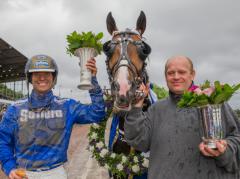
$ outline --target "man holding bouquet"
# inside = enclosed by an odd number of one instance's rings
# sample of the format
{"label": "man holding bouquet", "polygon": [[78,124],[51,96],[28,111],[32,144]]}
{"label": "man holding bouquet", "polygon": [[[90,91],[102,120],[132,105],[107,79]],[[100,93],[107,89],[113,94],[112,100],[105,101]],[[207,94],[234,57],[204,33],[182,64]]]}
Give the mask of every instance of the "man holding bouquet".
{"label": "man holding bouquet", "polygon": [[[169,97],[157,102],[149,108],[147,112],[143,114],[142,109],[143,99],[127,114],[125,122],[125,135],[127,142],[135,148],[141,151],[150,151],[149,167],[148,174],[148,179],[214,179],[235,179],[240,178],[239,168],[240,162],[240,124],[236,115],[227,103],[222,104],[222,109],[224,139],[217,141],[215,149],[210,148],[202,141],[201,126],[201,121],[199,112],[196,107],[190,108],[178,108],[177,105],[185,90],[186,91],[193,85],[193,81],[195,76],[195,72],[192,61],[188,58],[183,56],[176,56],[167,60],[165,67],[165,76],[169,92]],[[139,88],[147,92],[148,88],[143,85]]]}

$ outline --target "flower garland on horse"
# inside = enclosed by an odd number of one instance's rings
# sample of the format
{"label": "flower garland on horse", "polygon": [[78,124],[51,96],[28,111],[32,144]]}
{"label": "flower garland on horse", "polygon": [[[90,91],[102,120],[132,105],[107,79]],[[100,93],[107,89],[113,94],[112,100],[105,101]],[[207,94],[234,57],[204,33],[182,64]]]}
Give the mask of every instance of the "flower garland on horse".
{"label": "flower garland on horse", "polygon": [[[105,94],[106,112],[106,116],[102,122],[98,124],[92,124],[88,135],[89,143],[89,150],[92,154],[92,156],[97,160],[99,165],[104,167],[108,170],[114,175],[120,178],[125,177],[131,175],[141,175],[147,172],[149,161],[147,154],[137,152],[133,150],[128,154],[121,153],[120,154],[113,152],[109,146],[109,140],[106,134],[110,128],[108,125],[116,115],[113,110],[113,102],[111,97],[105,89],[104,96]],[[167,96],[167,93],[164,88],[161,88],[154,84],[151,84],[151,89],[148,97],[153,104],[157,99],[161,99]],[[119,129],[117,129],[116,133],[119,133]]]}

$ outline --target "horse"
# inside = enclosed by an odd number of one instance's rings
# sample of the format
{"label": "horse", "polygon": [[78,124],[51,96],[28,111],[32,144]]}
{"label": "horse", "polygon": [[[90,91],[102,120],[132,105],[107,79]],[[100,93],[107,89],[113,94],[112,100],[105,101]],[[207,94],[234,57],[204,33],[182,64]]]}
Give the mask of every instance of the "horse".
{"label": "horse", "polygon": [[[131,110],[132,106],[136,103],[139,98],[144,98],[143,93],[137,89],[142,83],[147,84],[149,79],[146,69],[146,60],[151,51],[151,47],[144,41],[142,36],[146,28],[146,16],[142,10],[136,22],[136,29],[134,30],[127,29],[123,31],[119,31],[117,27],[114,19],[111,12],[107,15],[106,23],[108,32],[112,35],[112,39],[103,44],[103,50],[106,56],[106,65],[110,83],[110,89],[113,101],[115,111],[115,115],[112,122],[109,142],[109,146],[112,151],[119,154],[124,153],[122,154],[129,155],[131,150],[131,148],[127,143],[124,138],[124,120],[125,112]],[[145,110],[150,104],[148,98],[145,98]],[[146,174],[140,178],[147,178]],[[125,177],[120,178],[125,179],[129,177],[129,176]],[[113,178],[117,178],[116,176],[112,176]],[[117,128],[119,132],[117,134]],[[135,175],[134,178],[138,178]]]}
{"label": "horse", "polygon": [[142,10],[137,20],[135,31],[127,28],[125,31],[119,31],[117,27],[114,19],[110,11],[108,15],[106,20],[108,32],[112,35],[112,39],[103,44],[103,50],[107,57],[106,61],[107,70],[109,78],[111,91],[114,101],[114,106],[116,110],[123,111],[129,111],[132,107],[133,104],[137,102],[137,97],[142,94],[138,89],[142,82],[147,83],[148,81],[148,76],[145,68],[146,66],[146,59],[151,52],[151,47],[143,40],[142,36],[145,31],[146,27],[146,16]]}

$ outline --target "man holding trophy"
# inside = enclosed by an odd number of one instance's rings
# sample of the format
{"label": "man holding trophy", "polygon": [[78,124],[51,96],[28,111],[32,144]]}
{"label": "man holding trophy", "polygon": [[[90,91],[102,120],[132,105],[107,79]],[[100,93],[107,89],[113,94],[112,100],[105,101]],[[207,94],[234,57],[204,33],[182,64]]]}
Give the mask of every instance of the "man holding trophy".
{"label": "man holding trophy", "polygon": [[91,82],[92,87],[89,91],[92,103],[88,105],[83,104],[72,99],[66,99],[53,95],[52,89],[57,82],[58,70],[56,62],[50,57],[46,55],[37,55],[29,59],[25,67],[27,86],[31,83],[33,88],[31,94],[25,99],[18,101],[8,108],[0,124],[0,160],[4,173],[11,179],[19,179],[26,178],[31,179],[35,178],[42,179],[67,179],[67,174],[63,166],[67,159],[67,151],[72,128],[75,123],[83,124],[100,122],[105,117],[105,108],[102,90],[98,84],[96,77],[97,69],[95,59],[91,58],[86,61],[86,68],[92,73]]}
{"label": "man holding trophy", "polygon": [[[169,97],[157,102],[149,108],[146,113],[142,113],[142,109],[143,100],[140,100],[131,111],[127,114],[125,122],[125,135],[127,142],[135,148],[141,151],[150,151],[148,179],[194,179],[236,179],[240,178],[240,128],[239,120],[228,104],[224,102],[221,107],[222,127],[221,132],[222,138],[214,139],[215,145],[214,149],[208,146],[202,133],[202,117],[198,108],[194,107],[188,108],[178,108],[177,105],[183,95],[193,84],[195,73],[192,62],[189,58],[182,56],[176,56],[167,60],[165,67],[165,76],[169,92]],[[143,85],[139,88],[147,92],[148,88]],[[209,133],[213,131],[207,131]]]}

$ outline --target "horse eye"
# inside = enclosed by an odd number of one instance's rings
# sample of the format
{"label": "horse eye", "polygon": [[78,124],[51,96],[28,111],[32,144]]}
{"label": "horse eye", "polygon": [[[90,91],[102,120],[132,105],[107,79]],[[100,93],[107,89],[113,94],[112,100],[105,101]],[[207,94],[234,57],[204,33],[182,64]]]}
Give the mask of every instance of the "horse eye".
{"label": "horse eye", "polygon": [[144,46],[143,51],[145,54],[149,55],[151,52],[151,48],[147,43],[143,42],[144,45],[142,46]]}
{"label": "horse eye", "polygon": [[108,41],[104,43],[103,46],[103,51],[107,57],[111,57],[113,53],[115,46],[110,42],[112,41]]}
{"label": "horse eye", "polygon": [[143,60],[145,60],[151,52],[151,48],[148,44],[143,41],[142,41],[141,45],[139,45],[138,49],[137,47],[139,57]]}

